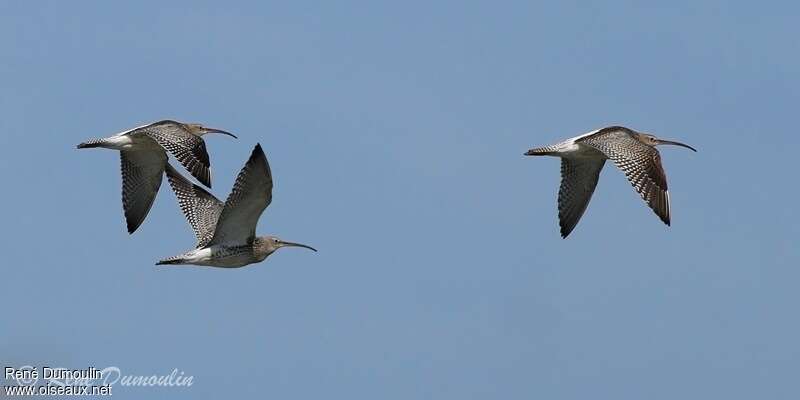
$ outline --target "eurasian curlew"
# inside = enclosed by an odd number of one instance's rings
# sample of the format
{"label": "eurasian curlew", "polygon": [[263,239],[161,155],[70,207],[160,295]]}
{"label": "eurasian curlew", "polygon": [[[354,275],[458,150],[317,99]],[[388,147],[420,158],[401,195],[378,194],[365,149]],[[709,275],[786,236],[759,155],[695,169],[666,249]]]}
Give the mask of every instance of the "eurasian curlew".
{"label": "eurasian curlew", "polygon": [[261,146],[257,144],[248,160],[236,179],[232,191],[224,203],[202,188],[190,182],[168,164],[166,173],[171,186],[178,199],[180,207],[196,236],[198,241],[195,249],[180,255],[161,260],[155,265],[189,264],[228,268],[242,267],[249,264],[261,262],[278,249],[284,247],[301,247],[316,251],[314,248],[303,244],[288,242],[273,236],[255,236],[255,230],[261,214],[271,202],[273,182],[269,165]]}
{"label": "eurasian curlew", "polygon": [[585,211],[597,184],[600,173],[607,159],[612,160],[624,173],[633,186],[647,204],[666,225],[670,226],[670,202],[666,176],[662,166],[660,155],[654,146],[661,145],[677,145],[697,151],[686,144],[662,139],[621,126],[612,126],[590,132],[553,145],[529,150],[525,155],[532,156],[555,156],[561,158],[561,182],[558,198],[559,219],[562,237],[566,238],[574,228]]}
{"label": "eurasian curlew", "polygon": [[163,173],[167,164],[167,150],[194,176],[206,186],[211,187],[210,162],[202,136],[208,133],[220,133],[235,137],[233,134],[222,130],[205,127],[199,124],[187,124],[169,120],[164,120],[131,129],[107,138],[93,139],[76,145],[78,149],[99,147],[120,150],[123,205],[128,232],[134,233],[147,216],[161,184]]}

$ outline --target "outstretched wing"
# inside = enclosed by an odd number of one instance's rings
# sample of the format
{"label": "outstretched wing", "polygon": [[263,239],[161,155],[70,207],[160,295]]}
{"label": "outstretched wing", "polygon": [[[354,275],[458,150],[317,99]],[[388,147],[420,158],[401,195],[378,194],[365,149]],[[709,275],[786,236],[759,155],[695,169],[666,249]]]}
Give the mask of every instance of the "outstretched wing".
{"label": "outstretched wing", "polygon": [[206,246],[213,236],[217,222],[224,206],[222,202],[201,187],[192,183],[167,163],[166,166],[166,172],[170,185],[178,200],[179,205],[183,213],[190,225],[197,239],[197,243],[196,248],[201,248]]}
{"label": "outstretched wing", "polygon": [[194,134],[187,130],[184,125],[178,122],[169,120],[164,120],[139,128],[140,131],[154,140],[171,154],[200,182],[207,187],[211,188],[210,165],[210,161],[204,141],[201,137]]}
{"label": "outstretched wing", "polygon": [[271,203],[273,182],[269,165],[261,146],[257,144],[247,162],[238,175],[232,191],[225,202],[223,210],[217,223],[214,235],[209,244],[232,243],[242,244],[251,242],[255,236],[255,229],[259,218],[266,207]]}
{"label": "outstretched wing", "polygon": [[167,160],[166,152],[160,151],[151,151],[147,150],[137,151],[122,150],[120,154],[122,179],[122,198],[127,227],[129,233],[135,232],[149,212],[160,187],[164,170]]}
{"label": "outstretched wing", "polygon": [[561,235],[564,239],[570,234],[584,213],[592,196],[598,182],[599,175],[605,163],[605,159],[572,159],[562,158],[561,165],[561,183],[558,196],[559,221],[561,230]]}
{"label": "outstretched wing", "polygon": [[647,204],[666,225],[670,225],[670,209],[667,179],[663,169],[659,152],[653,147],[647,145],[634,138],[631,133],[624,129],[605,129],[596,134],[578,140],[595,148],[603,153],[614,162],[617,167],[624,172],[629,181]]}

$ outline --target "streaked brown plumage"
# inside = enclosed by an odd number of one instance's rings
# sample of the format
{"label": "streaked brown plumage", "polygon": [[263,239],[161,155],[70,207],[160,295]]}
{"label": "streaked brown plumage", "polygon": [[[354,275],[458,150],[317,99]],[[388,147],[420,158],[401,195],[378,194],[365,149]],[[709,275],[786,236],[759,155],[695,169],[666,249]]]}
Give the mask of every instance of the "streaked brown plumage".
{"label": "streaked brown plumage", "polygon": [[208,133],[220,133],[236,137],[228,132],[217,129],[205,127],[199,124],[186,124],[171,120],[164,120],[129,130],[107,138],[89,140],[78,145],[78,149],[99,147],[120,150],[123,196],[123,204],[128,232],[133,233],[141,224],[149,212],[162,181],[162,174],[167,164],[167,151],[171,154],[195,177],[206,186],[211,187],[210,162],[202,136]]}
{"label": "streaked brown plumage", "polygon": [[190,264],[229,268],[235,268],[262,261],[278,249],[284,247],[301,247],[316,251],[311,246],[285,241],[273,236],[255,236],[255,230],[260,216],[271,202],[273,183],[271,171],[265,155],[259,143],[254,149],[244,167],[240,172],[226,201],[223,203],[204,189],[190,182],[168,164],[166,171],[169,182],[177,198],[181,209],[197,238],[196,248],[184,254],[160,260],[156,265]]}
{"label": "streaked brown plumage", "polygon": [[566,238],[575,227],[588,206],[606,159],[610,159],[624,173],[635,189],[648,205],[665,224],[670,225],[671,215],[669,195],[666,176],[663,169],[660,155],[655,146],[665,144],[677,145],[696,151],[695,149],[682,143],[659,139],[652,135],[642,133],[620,126],[603,128],[550,146],[531,149],[524,154],[531,156],[548,155],[562,158],[561,174],[562,178],[558,199],[559,219],[562,237]]}

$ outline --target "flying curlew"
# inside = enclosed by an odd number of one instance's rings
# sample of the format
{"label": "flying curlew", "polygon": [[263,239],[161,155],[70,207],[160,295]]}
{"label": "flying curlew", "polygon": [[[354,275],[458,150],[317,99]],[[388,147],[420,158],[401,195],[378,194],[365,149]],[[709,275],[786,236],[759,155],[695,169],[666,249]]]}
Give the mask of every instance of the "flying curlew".
{"label": "flying curlew", "polygon": [[546,155],[561,157],[561,182],[558,197],[559,219],[562,237],[566,238],[574,228],[585,211],[594,191],[606,159],[611,159],[619,169],[623,171],[630,182],[646,203],[666,225],[670,226],[670,207],[667,180],[662,165],[660,155],[654,146],[661,145],[677,145],[696,151],[693,147],[682,143],[659,139],[653,135],[637,132],[631,129],[619,126],[612,126],[590,132],[553,145],[529,150],[525,155],[532,156]]}
{"label": "flying curlew", "polygon": [[198,240],[195,249],[180,255],[161,260],[155,265],[180,264],[189,264],[229,268],[242,267],[249,264],[261,262],[278,249],[284,247],[301,247],[316,251],[310,246],[285,241],[273,236],[255,236],[255,230],[259,217],[271,202],[273,182],[269,165],[261,146],[257,144],[245,165],[239,174],[225,204],[202,188],[190,182],[168,164],[166,170],[167,177],[183,212]]}
{"label": "flying curlew", "polygon": [[237,137],[226,131],[205,127],[199,124],[187,124],[169,120],[164,120],[128,130],[107,138],[93,139],[77,145],[78,149],[99,147],[120,150],[123,205],[128,232],[135,232],[149,212],[160,186],[167,161],[166,151],[170,152],[191,174],[206,186],[211,187],[210,170],[210,162],[202,136],[209,133],[219,133]]}

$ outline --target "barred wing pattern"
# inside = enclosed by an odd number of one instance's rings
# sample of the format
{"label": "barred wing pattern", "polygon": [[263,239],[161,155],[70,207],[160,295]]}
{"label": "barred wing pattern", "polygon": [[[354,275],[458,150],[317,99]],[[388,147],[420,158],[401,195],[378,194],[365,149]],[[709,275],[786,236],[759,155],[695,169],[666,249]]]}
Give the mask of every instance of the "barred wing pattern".
{"label": "barred wing pattern", "polygon": [[132,233],[136,231],[148,214],[160,187],[167,157],[165,152],[141,151],[120,151],[122,182],[122,199],[128,232]]}
{"label": "barred wing pattern", "polygon": [[192,183],[167,163],[166,168],[166,173],[169,182],[178,200],[179,206],[191,227],[197,239],[197,243],[196,248],[201,248],[206,246],[213,236],[216,225],[224,206],[222,202],[201,187]]}
{"label": "barred wing pattern", "polygon": [[271,203],[273,182],[269,165],[261,146],[257,144],[245,165],[238,175],[233,188],[225,203],[224,208],[217,223],[214,235],[208,245],[227,243],[251,243],[255,236],[255,230],[258,220],[265,209]]}
{"label": "barred wing pattern", "polygon": [[643,199],[655,213],[666,225],[670,225],[670,211],[669,196],[666,176],[663,169],[659,152],[653,147],[647,145],[634,138],[631,132],[621,128],[602,130],[596,134],[578,140],[602,152],[615,163],[618,168],[623,171],[630,182]]}
{"label": "barred wing pattern", "polygon": [[573,159],[561,158],[561,183],[558,196],[559,222],[561,230],[561,235],[564,239],[571,233],[584,213],[591,199],[597,185],[600,173],[605,163],[605,159]]}
{"label": "barred wing pattern", "polygon": [[204,141],[201,137],[194,134],[187,130],[184,125],[178,122],[169,120],[164,120],[140,128],[141,132],[153,139],[161,146],[168,151],[200,182],[207,187],[211,188],[210,165],[210,161]]}

